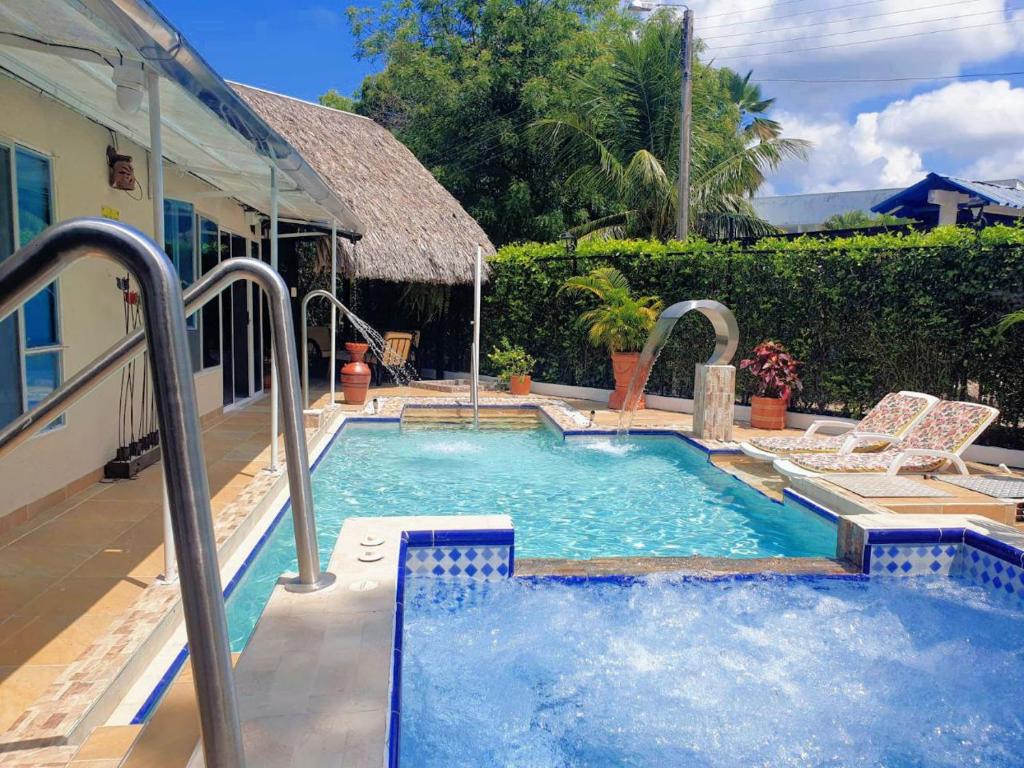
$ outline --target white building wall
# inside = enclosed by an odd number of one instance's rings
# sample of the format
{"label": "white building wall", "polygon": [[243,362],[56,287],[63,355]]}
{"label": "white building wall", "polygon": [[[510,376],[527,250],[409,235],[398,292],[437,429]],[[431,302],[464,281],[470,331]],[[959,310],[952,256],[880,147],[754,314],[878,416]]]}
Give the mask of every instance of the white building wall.
{"label": "white building wall", "polygon": [[[118,135],[118,151],[131,156],[141,189],[131,194],[108,187],[106,148],[112,141],[110,131],[13,79],[0,74],[0,138],[26,146],[52,158],[55,200],[55,221],[82,216],[102,216],[105,209],[117,210],[120,220],[153,236],[152,205],[148,192],[147,151]],[[115,374],[68,412],[65,425],[31,439],[0,462],[0,531],[18,521],[4,518],[25,518],[40,506],[97,479],[103,465],[114,456],[117,445],[119,377]],[[59,278],[60,316],[64,344],[63,369],[65,380],[124,335],[122,297],[114,282],[120,271],[111,263],[97,258],[80,261]],[[197,211],[238,234],[252,236],[244,221],[243,209],[230,198],[198,196],[212,188],[165,163],[165,196],[193,203]],[[202,415],[222,407],[221,375],[219,366],[196,375],[198,401]]]}

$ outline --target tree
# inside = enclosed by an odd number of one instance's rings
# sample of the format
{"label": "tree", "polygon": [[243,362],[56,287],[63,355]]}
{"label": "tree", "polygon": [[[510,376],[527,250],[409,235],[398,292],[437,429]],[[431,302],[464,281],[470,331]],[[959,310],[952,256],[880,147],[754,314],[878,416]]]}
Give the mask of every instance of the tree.
{"label": "tree", "polygon": [[552,111],[569,107],[576,80],[608,66],[610,40],[632,24],[618,12],[615,0],[489,0],[486,4],[464,0],[403,0],[385,3],[380,9],[353,9],[348,13],[359,57],[383,62],[382,71],[365,78],[357,97],[356,110],[388,127],[483,226],[497,244],[524,239],[554,240],[564,229],[587,220],[592,201],[563,186],[549,148],[526,130],[532,122]]}
{"label": "tree", "polygon": [[[594,72],[577,80],[578,101],[569,109],[553,110],[552,115],[534,123],[534,130],[554,148],[559,166],[567,171],[567,185],[585,199],[609,200],[611,210],[576,228],[577,235],[609,231],[628,236],[668,239],[675,233],[678,170],[680,74],[679,67],[680,27],[667,14],[655,14],[633,35],[620,35],[611,46],[612,63],[603,76]],[[778,123],[745,130],[726,77],[697,61],[694,68],[690,210],[694,232],[710,238],[771,234],[776,230],[758,217],[748,199],[764,181],[764,174],[789,158],[803,158],[809,145],[804,141],[781,138]],[[749,77],[741,79],[744,98],[753,97],[747,108],[766,109],[771,102],[750,88]]]}
{"label": "tree", "polygon": [[318,98],[319,103],[324,106],[343,111],[351,112],[355,112],[355,101],[351,98],[343,95],[334,89],[330,89]]}
{"label": "tree", "polygon": [[775,98],[763,98],[760,86],[751,82],[752,70],[743,76],[728,68],[722,68],[719,73],[733,103],[739,111],[740,118],[739,129],[751,139],[774,139],[781,135],[781,124],[764,116],[775,102]]}
{"label": "tree", "polygon": [[598,298],[600,305],[584,312],[578,318],[579,326],[587,328],[589,341],[596,347],[606,347],[610,353],[641,351],[663,307],[663,301],[655,296],[633,297],[627,278],[614,267],[601,267],[593,270],[586,275],[572,277],[565,281],[560,290],[574,296],[588,295]]}
{"label": "tree", "polygon": [[867,228],[881,226],[906,224],[908,220],[898,218],[888,214],[881,214],[874,216],[866,212],[858,210],[853,210],[842,213],[836,214],[826,219],[822,224],[822,229],[831,231]]}

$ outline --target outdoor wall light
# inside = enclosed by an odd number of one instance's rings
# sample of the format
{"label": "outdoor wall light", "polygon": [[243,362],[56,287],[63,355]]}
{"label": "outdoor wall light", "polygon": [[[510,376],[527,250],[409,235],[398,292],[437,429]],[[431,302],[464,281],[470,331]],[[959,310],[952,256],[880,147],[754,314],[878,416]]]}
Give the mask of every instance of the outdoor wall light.
{"label": "outdoor wall light", "polygon": [[129,113],[137,113],[142,103],[144,87],[144,79],[143,66],[141,62],[127,60],[123,60],[119,63],[114,65],[112,78],[116,88],[116,100],[119,107]]}

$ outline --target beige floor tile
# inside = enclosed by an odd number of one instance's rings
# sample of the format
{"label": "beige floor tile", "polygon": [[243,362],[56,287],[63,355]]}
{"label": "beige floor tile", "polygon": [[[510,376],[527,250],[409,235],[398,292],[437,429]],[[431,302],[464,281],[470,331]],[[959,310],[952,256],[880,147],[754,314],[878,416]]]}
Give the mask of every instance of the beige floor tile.
{"label": "beige floor tile", "polygon": [[131,606],[153,579],[148,577],[89,577],[74,575],[59,582],[20,609],[22,613],[40,615],[107,615],[116,616]]}
{"label": "beige floor tile", "polygon": [[43,692],[65,669],[63,665],[54,666],[33,665],[17,667],[0,667],[0,732],[6,730],[28,706],[40,696]]}
{"label": "beige floor tile", "polygon": [[127,752],[142,729],[142,725],[127,725],[123,726],[105,726],[97,728],[89,736],[75,755],[74,760],[78,762],[108,759],[120,760]]}
{"label": "beige floor tile", "polygon": [[138,738],[124,763],[122,768],[180,768],[186,764],[194,749],[200,734],[198,716],[195,703],[195,691],[191,682],[179,681],[173,683],[151,719]]}
{"label": "beige floor tile", "polygon": [[[0,622],[29,602],[36,598],[52,584],[52,579],[44,577],[30,577],[18,575],[19,576],[0,577]],[[0,638],[4,630],[0,626]],[[0,557],[4,556],[0,552]]]}
{"label": "beige floor tile", "polygon": [[98,551],[100,544],[93,542],[82,544],[57,544],[38,537],[29,542],[17,541],[0,550],[0,578],[20,576],[27,578],[60,578],[86,561]]}
{"label": "beige floor tile", "polygon": [[65,665],[75,661],[88,646],[108,630],[113,620],[113,616],[88,614],[79,616],[41,615],[34,617],[0,644],[0,666],[35,665]]}

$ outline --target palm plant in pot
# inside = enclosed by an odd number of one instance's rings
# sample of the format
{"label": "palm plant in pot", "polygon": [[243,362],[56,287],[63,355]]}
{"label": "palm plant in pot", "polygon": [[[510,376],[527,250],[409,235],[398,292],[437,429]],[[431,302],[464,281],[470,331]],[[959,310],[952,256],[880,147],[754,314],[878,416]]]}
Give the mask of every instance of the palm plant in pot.
{"label": "palm plant in pot", "polygon": [[[629,384],[639,361],[640,353],[663,307],[662,299],[654,296],[633,297],[627,278],[615,269],[608,266],[592,270],[589,274],[571,278],[563,284],[562,290],[570,295],[594,296],[601,302],[597,307],[583,312],[578,319],[580,325],[587,328],[589,341],[595,346],[606,348],[611,355],[615,382],[615,388],[608,401],[609,409],[618,410],[623,408]],[[642,394],[635,407],[646,407]]]}
{"label": "palm plant in pot", "polygon": [[535,358],[530,355],[520,346],[511,344],[507,338],[503,338],[498,346],[494,347],[488,358],[489,362],[498,369],[498,380],[507,385],[511,394],[516,395],[529,395],[532,382],[531,374],[536,362]]}
{"label": "palm plant in pot", "polygon": [[753,391],[750,423],[752,428],[769,429],[783,429],[785,425],[785,416],[792,393],[800,390],[802,386],[798,372],[799,363],[787,349],[780,342],[768,340],[761,343],[754,348],[753,357],[740,361],[740,368],[748,371],[753,376]]}

